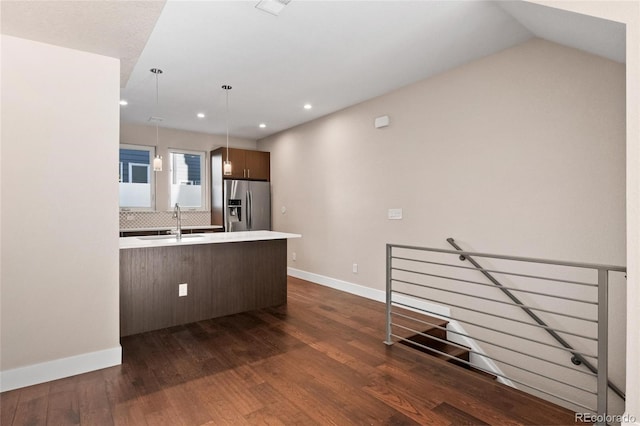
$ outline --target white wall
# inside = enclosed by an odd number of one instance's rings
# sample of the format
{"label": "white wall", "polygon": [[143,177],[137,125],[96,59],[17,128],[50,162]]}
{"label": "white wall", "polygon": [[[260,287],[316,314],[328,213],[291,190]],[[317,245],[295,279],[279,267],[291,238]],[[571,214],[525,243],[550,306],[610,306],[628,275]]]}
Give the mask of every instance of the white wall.
{"label": "white wall", "polygon": [[119,60],[2,35],[2,54],[1,259],[1,386],[4,390],[117,364],[121,358],[119,339],[118,239],[118,192],[117,177],[119,109]]}
{"label": "white wall", "polygon": [[632,1],[554,1],[534,1],[535,3],[625,23],[627,32],[626,37],[626,159],[627,245],[627,313],[626,372],[627,378],[626,397],[626,413],[633,418],[628,424],[640,425],[640,334],[638,330],[640,323],[640,121],[640,82],[637,77],[640,73],[640,2],[636,0]]}
{"label": "white wall", "polygon": [[[272,151],[275,225],[278,230],[304,233],[303,239],[290,242],[298,257],[290,266],[381,289],[384,289],[384,243],[393,242],[449,247],[444,239],[454,237],[473,250],[591,262],[625,264],[625,91],[624,65],[539,39],[534,40],[258,142],[260,148]],[[374,117],[389,114],[392,123],[388,128],[374,129]],[[387,208],[403,208],[403,221],[386,220]],[[359,274],[352,274],[352,263],[359,263]],[[280,206],[287,206],[286,214],[280,214]]]}
{"label": "white wall", "polygon": [[[377,289],[383,289],[385,273],[384,245],[388,242],[447,248],[446,237],[454,237],[466,250],[598,263],[625,264],[625,65],[539,39],[528,42],[337,113],[260,141],[258,147],[272,151],[275,230],[302,233],[304,238],[289,242],[290,252],[296,251],[297,260],[288,264],[294,268]],[[616,326],[612,337],[613,377],[624,386],[624,327]],[[612,294],[612,323],[624,325],[624,290]],[[390,115],[391,126],[377,130],[372,126],[375,116]],[[403,208],[403,221],[386,220],[387,208]],[[352,273],[352,263],[358,263],[358,274]],[[287,206],[286,214],[280,214],[280,206]]]}

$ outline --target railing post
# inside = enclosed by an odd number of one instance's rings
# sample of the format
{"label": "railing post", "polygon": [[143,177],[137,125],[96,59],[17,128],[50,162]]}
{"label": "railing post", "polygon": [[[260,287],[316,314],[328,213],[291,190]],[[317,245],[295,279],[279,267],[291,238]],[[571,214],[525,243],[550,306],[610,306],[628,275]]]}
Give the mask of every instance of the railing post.
{"label": "railing post", "polygon": [[392,345],[393,343],[391,339],[391,263],[392,247],[389,243],[386,246],[386,340],[383,342],[387,345]]}
{"label": "railing post", "polygon": [[608,270],[604,269],[598,269],[598,335],[597,384],[597,412],[599,420],[598,425],[606,425],[608,390]]}

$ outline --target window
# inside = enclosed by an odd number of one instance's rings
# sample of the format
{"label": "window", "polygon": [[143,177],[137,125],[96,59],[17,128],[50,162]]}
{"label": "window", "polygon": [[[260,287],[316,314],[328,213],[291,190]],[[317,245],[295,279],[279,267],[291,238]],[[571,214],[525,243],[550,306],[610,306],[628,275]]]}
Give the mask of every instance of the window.
{"label": "window", "polygon": [[146,184],[150,183],[150,169],[149,164],[129,163],[129,183],[141,183]]}
{"label": "window", "polygon": [[170,184],[170,207],[177,203],[182,207],[189,209],[202,210],[206,209],[205,202],[205,185],[203,184],[205,179],[205,158],[204,153],[178,150],[169,150]]}
{"label": "window", "polygon": [[152,180],[151,168],[154,151],[153,147],[130,145],[120,145],[119,162],[119,184],[120,202],[119,204],[121,209],[142,209],[147,210],[152,209],[152,202],[154,195]]}

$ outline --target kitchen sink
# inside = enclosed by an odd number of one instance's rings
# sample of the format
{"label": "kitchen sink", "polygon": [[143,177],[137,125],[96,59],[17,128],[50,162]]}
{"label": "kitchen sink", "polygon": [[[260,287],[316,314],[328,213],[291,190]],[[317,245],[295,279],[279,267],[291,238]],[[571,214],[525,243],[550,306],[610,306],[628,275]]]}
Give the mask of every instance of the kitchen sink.
{"label": "kitchen sink", "polygon": [[[149,236],[145,236],[137,237],[138,239],[143,240],[177,240],[177,239],[176,235],[153,235]],[[203,238],[205,234],[184,234],[183,233],[182,238],[183,239]]]}

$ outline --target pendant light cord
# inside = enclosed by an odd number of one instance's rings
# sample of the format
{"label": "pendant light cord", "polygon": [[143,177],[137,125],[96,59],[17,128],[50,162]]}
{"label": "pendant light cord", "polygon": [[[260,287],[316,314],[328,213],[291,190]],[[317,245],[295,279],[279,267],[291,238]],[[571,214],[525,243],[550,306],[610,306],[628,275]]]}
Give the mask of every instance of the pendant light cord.
{"label": "pendant light cord", "polygon": [[225,116],[226,120],[226,161],[228,164],[229,160],[229,98],[228,94],[230,89],[232,87],[228,85],[224,85],[221,87],[225,90],[226,94],[226,112]]}
{"label": "pendant light cord", "polygon": [[[156,139],[156,154],[152,164],[153,166],[154,172],[161,171],[162,167],[161,162],[162,157],[158,155],[159,141],[159,123],[158,125],[159,117],[159,74],[163,73],[162,69],[156,68],[152,68],[150,71],[155,74],[156,86],[156,98],[155,115]],[[155,210],[157,211],[157,175],[155,172],[153,175],[154,191],[153,197],[154,199]],[[156,159],[160,159],[158,169],[156,169],[157,164],[156,163]]]}
{"label": "pendant light cord", "polygon": [[227,163],[229,160],[229,105],[228,92],[228,88],[225,89],[226,93],[226,141],[227,159]]}
{"label": "pendant light cord", "polygon": [[156,141],[158,145],[159,139],[159,132],[158,127],[159,127],[158,123],[159,119],[158,113],[159,115],[159,74],[162,74],[163,72],[161,69],[157,68],[152,68],[150,71],[155,74],[156,80],[156,97],[155,120],[154,119],[156,126]]}
{"label": "pendant light cord", "polygon": [[[155,73],[156,81],[156,118],[158,117],[159,111],[159,79],[158,74],[162,72],[162,71],[158,69],[153,69],[156,71],[151,71]],[[156,121],[156,149],[157,149],[159,141],[159,128],[157,118]]]}

